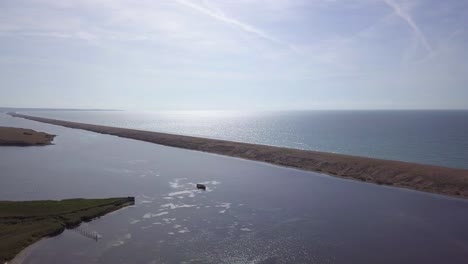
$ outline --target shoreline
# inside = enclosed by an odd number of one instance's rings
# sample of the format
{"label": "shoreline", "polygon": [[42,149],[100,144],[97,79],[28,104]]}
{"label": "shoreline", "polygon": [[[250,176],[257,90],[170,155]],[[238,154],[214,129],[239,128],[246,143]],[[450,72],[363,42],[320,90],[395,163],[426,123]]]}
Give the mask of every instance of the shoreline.
{"label": "shoreline", "polygon": [[337,177],[403,188],[458,197],[468,198],[468,170],[405,162],[330,153],[246,143],[179,135],[149,131],[96,125],[67,121],[31,116],[15,113],[8,113],[9,115],[34,121],[105,134],[148,142],[166,146],[205,152],[267,163],[321,173]]}
{"label": "shoreline", "polygon": [[25,261],[34,250],[38,247],[39,247],[40,243],[44,241],[47,238],[41,238],[41,239],[28,246],[23,249],[12,259],[4,263],[5,264],[21,264],[25,262]]}

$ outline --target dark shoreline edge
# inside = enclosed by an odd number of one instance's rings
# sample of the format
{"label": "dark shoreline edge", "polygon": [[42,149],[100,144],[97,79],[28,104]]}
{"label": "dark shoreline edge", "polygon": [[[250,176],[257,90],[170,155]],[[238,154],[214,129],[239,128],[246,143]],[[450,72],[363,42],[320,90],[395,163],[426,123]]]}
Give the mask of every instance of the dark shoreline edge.
{"label": "dark shoreline edge", "polygon": [[0,201],[0,263],[7,263],[11,260],[24,249],[45,237],[52,237],[60,234],[66,229],[71,229],[77,227],[83,222],[87,222],[135,203],[135,197],[118,197],[116,198],[94,199],[69,199],[57,201],[53,200],[13,201]]}
{"label": "dark shoreline edge", "polygon": [[122,137],[173,147],[211,153],[269,163],[271,164],[327,174],[333,176],[349,179],[422,191],[458,197],[468,198],[468,170],[421,164],[346,155],[262,145],[179,135],[96,125],[45,118],[31,116],[15,113],[7,113],[12,116],[45,123]]}

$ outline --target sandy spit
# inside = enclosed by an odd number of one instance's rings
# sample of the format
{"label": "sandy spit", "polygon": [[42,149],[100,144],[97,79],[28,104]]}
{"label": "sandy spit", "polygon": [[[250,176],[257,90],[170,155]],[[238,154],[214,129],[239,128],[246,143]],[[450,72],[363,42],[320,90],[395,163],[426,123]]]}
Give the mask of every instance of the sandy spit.
{"label": "sandy spit", "polygon": [[268,163],[322,173],[334,176],[379,184],[387,185],[446,195],[468,198],[468,170],[405,162],[320,152],[254,144],[204,138],[130,129],[87,124],[24,115],[16,113],[10,113],[10,115],[40,122],[80,129],[153,143],[173,147],[206,152]]}

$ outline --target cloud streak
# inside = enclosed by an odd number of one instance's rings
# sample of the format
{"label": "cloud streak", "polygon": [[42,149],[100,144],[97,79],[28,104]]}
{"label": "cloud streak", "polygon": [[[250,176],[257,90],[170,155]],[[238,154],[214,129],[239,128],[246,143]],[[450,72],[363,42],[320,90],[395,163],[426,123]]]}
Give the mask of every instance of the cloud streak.
{"label": "cloud streak", "polygon": [[396,15],[403,19],[408,25],[412,30],[418,39],[424,47],[428,52],[432,52],[432,48],[431,46],[417,24],[414,21],[411,15],[400,6],[402,5],[398,4],[395,0],[383,0],[388,6],[392,8]]}
{"label": "cloud streak", "polygon": [[227,16],[220,10],[215,10],[208,8],[204,6],[198,5],[188,0],[175,0],[179,3],[183,5],[206,15],[212,18],[239,29],[245,32],[249,33],[266,40],[282,45],[286,46],[292,49],[292,46],[286,42],[276,38],[257,28],[253,26],[233,18]]}

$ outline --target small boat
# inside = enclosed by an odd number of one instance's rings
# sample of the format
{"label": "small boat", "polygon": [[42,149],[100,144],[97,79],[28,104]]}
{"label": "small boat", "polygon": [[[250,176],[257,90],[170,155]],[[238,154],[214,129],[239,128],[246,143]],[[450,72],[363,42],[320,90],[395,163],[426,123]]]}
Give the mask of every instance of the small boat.
{"label": "small boat", "polygon": [[206,189],[206,185],[202,184],[196,184],[197,189],[207,190]]}

